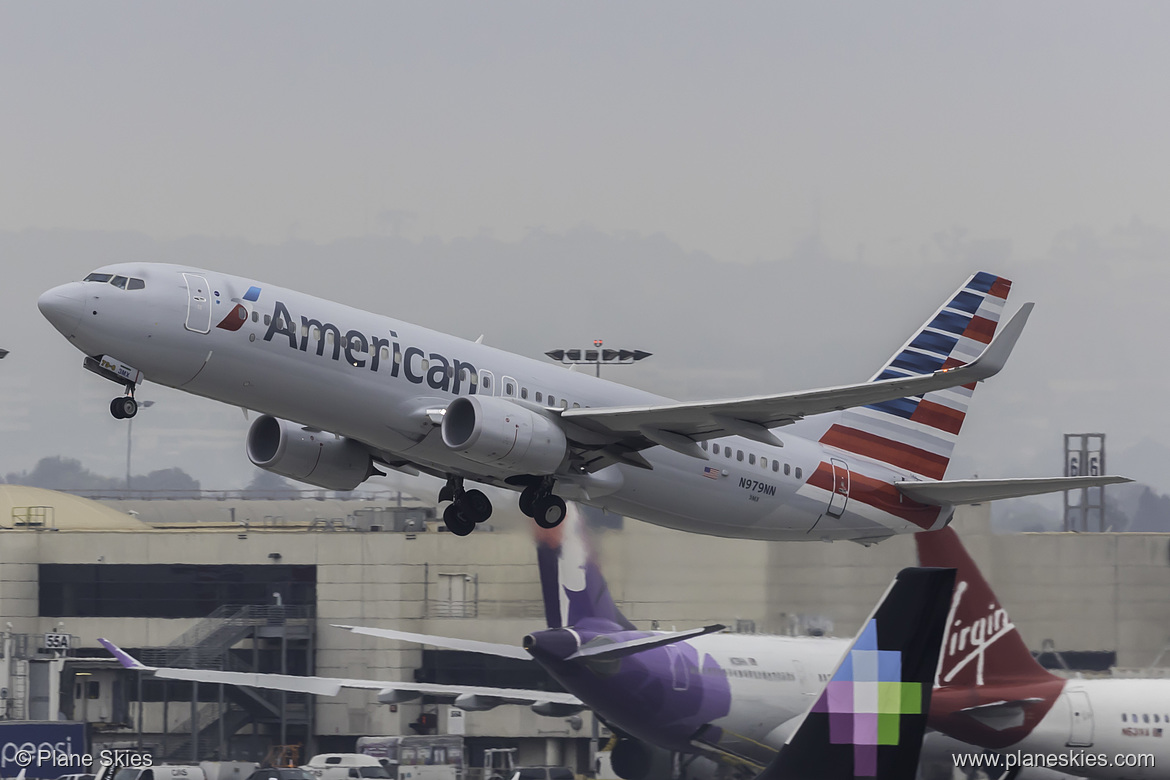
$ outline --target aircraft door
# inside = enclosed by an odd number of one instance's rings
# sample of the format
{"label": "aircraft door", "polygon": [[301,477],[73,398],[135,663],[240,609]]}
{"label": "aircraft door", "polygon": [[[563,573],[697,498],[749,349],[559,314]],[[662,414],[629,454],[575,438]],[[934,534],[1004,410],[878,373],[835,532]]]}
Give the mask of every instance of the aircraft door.
{"label": "aircraft door", "polygon": [[1088,747],[1093,745],[1093,715],[1089,698],[1085,691],[1077,690],[1068,690],[1064,693],[1069,708],[1070,720],[1070,735],[1066,745],[1076,747]]}
{"label": "aircraft door", "polygon": [[673,646],[668,645],[666,648],[670,661],[673,685],[673,689],[677,691],[684,691],[689,689],[689,671],[685,659],[679,649]]}
{"label": "aircraft door", "polygon": [[206,279],[202,276],[193,274],[183,273],[188,293],[188,308],[185,329],[195,332],[205,334],[210,332],[211,310],[211,297]]}
{"label": "aircraft door", "polygon": [[834,517],[841,517],[844,512],[848,499],[850,487],[850,472],[847,464],[843,461],[835,458],[830,458],[833,475],[833,491],[830,497],[827,513]]}

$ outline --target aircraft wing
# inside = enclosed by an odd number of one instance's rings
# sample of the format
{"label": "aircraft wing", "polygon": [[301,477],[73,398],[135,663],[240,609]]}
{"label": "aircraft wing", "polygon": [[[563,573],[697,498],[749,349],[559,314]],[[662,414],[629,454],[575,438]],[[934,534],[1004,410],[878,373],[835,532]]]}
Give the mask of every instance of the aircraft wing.
{"label": "aircraft wing", "polygon": [[451,649],[531,661],[533,656],[521,647],[480,641],[413,633],[395,630],[335,624],[332,627],[348,630],[353,633],[419,644],[426,644]]}
{"label": "aircraft wing", "polygon": [[[722,400],[640,406],[568,409],[562,411],[560,417],[565,421],[618,440],[622,449],[628,452],[659,444],[704,459],[708,456],[694,442],[727,435],[739,435],[769,444],[780,444],[768,429],[792,423],[807,416],[883,402],[976,382],[997,374],[1004,367],[1034,305],[1026,302],[976,359],[967,364],[939,370],[934,373],[783,394]],[[619,452],[601,450],[615,460],[623,460]]]}
{"label": "aircraft wing", "polygon": [[895,485],[902,494],[917,502],[935,505],[957,505],[1042,494],[1131,482],[1131,479],[1121,476],[1079,476],[1074,477],[1039,478],[979,479],[899,482]]}
{"label": "aircraft wing", "polygon": [[571,707],[585,707],[576,696],[562,692],[490,687],[323,677],[305,677],[289,675],[146,666],[107,639],[99,638],[99,642],[126,668],[151,673],[157,678],[237,685],[274,690],[329,696],[336,696],[344,689],[373,690],[391,697],[393,701],[409,700],[409,694],[429,695],[453,700],[458,707],[464,701],[469,709],[483,709],[500,704],[555,705]]}

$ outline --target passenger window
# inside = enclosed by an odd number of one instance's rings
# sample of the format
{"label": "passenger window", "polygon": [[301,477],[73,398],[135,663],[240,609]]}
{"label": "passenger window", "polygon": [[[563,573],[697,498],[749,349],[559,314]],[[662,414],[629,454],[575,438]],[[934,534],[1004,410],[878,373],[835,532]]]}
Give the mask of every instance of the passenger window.
{"label": "passenger window", "polygon": [[772,468],[773,472],[778,472],[779,470],[779,461],[773,460],[772,463]]}
{"label": "passenger window", "polygon": [[266,314],[265,314],[263,319],[266,326],[270,325],[271,321],[271,316]]}
{"label": "passenger window", "polygon": [[83,281],[105,283],[111,279],[111,274],[97,273],[92,273],[85,277]]}
{"label": "passenger window", "polygon": [[128,290],[137,290],[144,289],[145,285],[144,280],[136,278],[130,278],[128,284]]}
{"label": "passenger window", "polygon": [[508,396],[512,396],[514,393],[514,386],[511,382],[505,384],[505,394]]}
{"label": "passenger window", "polygon": [[1143,714],[1143,723],[1149,723],[1149,715],[1147,714]]}
{"label": "passenger window", "polygon": [[568,402],[566,399],[562,399],[560,403],[561,408],[564,409],[568,407]]}
{"label": "passenger window", "polygon": [[1127,722],[1127,715],[1124,713],[1123,712],[1121,716],[1123,722]]}
{"label": "passenger window", "polygon": [[380,356],[383,361],[389,358],[389,348],[385,346],[381,347],[381,352]]}
{"label": "passenger window", "polygon": [[724,451],[725,457],[726,457],[730,459],[732,455],[732,449],[729,447],[724,446]]}
{"label": "passenger window", "polygon": [[539,403],[543,402],[543,396],[542,392],[538,391],[535,394],[535,400],[538,404]]}
{"label": "passenger window", "polygon": [[701,450],[707,451],[708,449],[708,443],[705,441],[700,442],[700,444]]}
{"label": "passenger window", "polygon": [[484,389],[491,389],[491,376],[484,376],[482,382]]}
{"label": "passenger window", "polygon": [[795,478],[797,479],[801,479],[802,477],[802,470],[800,467],[796,467],[795,472]]}
{"label": "passenger window", "polygon": [[749,454],[748,459],[749,465],[755,465],[756,460],[756,456],[753,454]]}
{"label": "passenger window", "polygon": [[789,476],[791,472],[791,468],[789,463],[785,463],[783,468],[783,472],[785,476]]}
{"label": "passenger window", "polygon": [[718,455],[720,452],[720,445],[716,443],[712,443],[712,446],[711,444],[713,454]]}
{"label": "passenger window", "polygon": [[522,400],[527,400],[528,396],[528,388],[522,387],[520,392],[520,396]]}
{"label": "passenger window", "polygon": [[122,276],[114,276],[111,282],[112,285],[120,289],[125,289],[129,278]]}
{"label": "passenger window", "polygon": [[[253,311],[251,317],[252,321],[254,322],[258,322],[259,320],[259,313],[255,311]],[[132,282],[135,280],[131,280]]]}
{"label": "passenger window", "polygon": [[744,454],[742,450],[737,450],[737,461],[743,462],[744,458]]}
{"label": "passenger window", "polygon": [[574,407],[572,408],[580,408],[580,404],[576,402],[573,402],[572,406]]}
{"label": "passenger window", "polygon": [[550,395],[549,394],[548,401],[548,405],[551,406],[555,406],[556,404],[556,400],[554,396]]}

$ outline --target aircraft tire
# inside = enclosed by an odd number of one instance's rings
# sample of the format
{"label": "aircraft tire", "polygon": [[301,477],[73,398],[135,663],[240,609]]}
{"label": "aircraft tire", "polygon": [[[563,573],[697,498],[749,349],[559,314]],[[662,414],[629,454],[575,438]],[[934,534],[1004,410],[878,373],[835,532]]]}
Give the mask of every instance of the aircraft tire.
{"label": "aircraft tire", "polygon": [[536,500],[533,507],[534,512],[533,517],[538,526],[548,529],[555,528],[565,519],[567,512],[567,507],[563,499],[555,495],[547,495]]}
{"label": "aircraft tire", "polygon": [[443,519],[444,523],[448,531],[457,536],[466,536],[472,533],[476,526],[476,522],[464,518],[453,503],[444,510]]}
{"label": "aircraft tire", "polygon": [[493,509],[490,499],[481,490],[474,489],[465,492],[456,504],[461,515],[474,520],[477,524],[485,521],[491,517]]}
{"label": "aircraft tire", "polygon": [[122,411],[122,403],[121,405],[122,398],[119,397],[112,400],[110,404],[110,411],[112,416],[116,419],[125,419],[125,415]]}
{"label": "aircraft tire", "polygon": [[118,406],[120,414],[114,416],[127,419],[135,417],[138,410],[138,405],[135,399],[130,396],[124,396],[115,399],[114,403]]}

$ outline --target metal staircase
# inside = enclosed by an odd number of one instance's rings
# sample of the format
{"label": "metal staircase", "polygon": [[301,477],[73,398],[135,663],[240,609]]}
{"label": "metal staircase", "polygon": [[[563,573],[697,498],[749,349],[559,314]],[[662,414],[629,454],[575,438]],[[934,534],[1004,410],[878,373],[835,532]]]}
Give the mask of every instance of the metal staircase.
{"label": "metal staircase", "polygon": [[[297,661],[296,667],[311,669],[314,624],[311,606],[301,605],[223,605],[165,647],[139,649],[141,660],[147,665],[246,672],[280,671],[260,668],[259,659],[278,647],[285,658]],[[223,687],[222,701],[195,702],[195,715],[161,736],[161,760],[184,762],[209,758],[228,759],[230,751],[225,743],[246,725],[278,731],[284,736],[290,730],[307,730],[313,700],[306,694],[283,694],[279,692],[227,685]],[[217,687],[209,683],[190,687],[190,697]]]}

